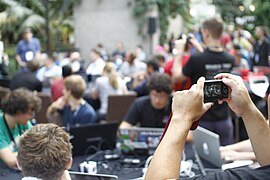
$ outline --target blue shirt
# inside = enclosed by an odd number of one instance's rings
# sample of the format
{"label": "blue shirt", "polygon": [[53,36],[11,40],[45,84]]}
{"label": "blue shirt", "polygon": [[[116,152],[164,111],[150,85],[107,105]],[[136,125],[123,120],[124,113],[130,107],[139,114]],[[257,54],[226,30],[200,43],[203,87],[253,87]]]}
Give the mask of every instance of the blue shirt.
{"label": "blue shirt", "polygon": [[74,126],[77,124],[86,124],[95,123],[97,120],[97,116],[95,111],[92,106],[91,106],[87,103],[85,103],[80,106],[74,111],[71,110],[70,106],[65,106],[64,109],[59,111],[62,115],[64,124],[67,128]]}
{"label": "blue shirt", "polygon": [[16,54],[20,56],[23,62],[27,62],[28,61],[33,60],[37,52],[40,51],[40,42],[37,38],[33,38],[29,41],[25,40],[20,40],[18,44],[17,45],[16,50]]}

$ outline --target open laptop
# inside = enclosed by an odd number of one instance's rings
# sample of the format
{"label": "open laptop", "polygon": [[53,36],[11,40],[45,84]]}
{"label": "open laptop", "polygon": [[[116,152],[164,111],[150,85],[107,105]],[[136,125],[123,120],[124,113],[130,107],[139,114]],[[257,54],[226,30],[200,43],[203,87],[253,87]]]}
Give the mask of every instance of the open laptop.
{"label": "open laptop", "polygon": [[99,124],[93,124],[75,127],[70,128],[69,132],[70,136],[70,141],[73,146],[73,156],[83,155],[90,154],[94,153],[100,150],[113,149],[114,149],[116,145],[117,135],[118,123],[116,122],[107,122],[109,123]]}
{"label": "open laptop", "polygon": [[69,171],[70,176],[72,180],[118,180],[118,177],[115,175],[99,174],[92,174],[77,172]]}
{"label": "open laptop", "polygon": [[252,161],[237,161],[231,162],[233,161],[228,162],[223,159],[221,159],[220,150],[220,144],[219,135],[202,127],[199,126],[196,130],[192,132],[193,138],[193,143],[198,154],[200,158],[201,158],[211,163],[217,167],[219,168],[226,169],[236,167],[238,167],[251,164],[254,162]]}
{"label": "open laptop", "polygon": [[159,143],[164,129],[162,128],[153,128],[133,127],[135,128],[119,129],[119,135],[120,147],[123,153],[126,154],[135,154],[152,155],[157,147]]}

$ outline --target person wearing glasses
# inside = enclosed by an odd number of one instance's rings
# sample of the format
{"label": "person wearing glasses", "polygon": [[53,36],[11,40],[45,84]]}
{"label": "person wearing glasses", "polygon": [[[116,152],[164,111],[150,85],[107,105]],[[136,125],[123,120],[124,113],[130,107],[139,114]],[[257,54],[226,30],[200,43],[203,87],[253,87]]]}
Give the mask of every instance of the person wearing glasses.
{"label": "person wearing glasses", "polygon": [[140,97],[135,100],[126,114],[124,119],[120,125],[120,128],[129,128],[133,126],[148,127],[153,127],[160,128],[164,127],[170,115],[171,109],[171,100],[172,86],[172,82],[169,76],[165,74],[158,73],[154,73],[150,78],[147,86],[149,91],[149,95]]}
{"label": "person wearing glasses", "polygon": [[41,102],[40,98],[35,95],[30,91],[26,89],[20,88],[15,90],[14,90],[4,98],[1,102],[1,106],[2,108],[0,112],[0,166],[4,164],[11,168],[17,168],[16,162],[17,150],[18,150],[19,136],[23,134],[24,131],[29,129],[33,126],[29,120],[33,118],[34,114],[39,110],[41,106]]}

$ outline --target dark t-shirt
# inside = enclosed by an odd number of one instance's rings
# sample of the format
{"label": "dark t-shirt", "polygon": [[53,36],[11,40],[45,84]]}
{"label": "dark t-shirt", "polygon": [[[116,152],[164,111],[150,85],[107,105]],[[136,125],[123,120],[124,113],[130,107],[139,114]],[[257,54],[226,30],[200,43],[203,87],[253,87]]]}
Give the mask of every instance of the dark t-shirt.
{"label": "dark t-shirt", "polygon": [[[216,52],[212,51],[207,48],[203,53],[197,54],[191,56],[188,62],[183,68],[183,74],[186,76],[191,78],[192,84],[195,84],[200,77],[203,76],[207,79],[213,79],[214,76],[219,73],[224,72],[229,72],[232,70],[234,63],[234,57],[225,52]],[[216,104],[201,118],[207,121],[213,121],[224,120],[228,118],[229,114],[229,110],[227,104],[223,103],[222,105],[218,105]]]}
{"label": "dark t-shirt", "polygon": [[22,70],[20,71],[19,71],[13,76],[11,81],[10,84],[10,89],[13,90],[22,87],[24,87],[32,91],[37,90],[35,91],[41,92],[42,88],[42,83],[36,78],[35,73],[33,73],[27,70]]}
{"label": "dark t-shirt", "polygon": [[204,179],[211,180],[209,179],[218,180],[233,180],[235,179],[240,180],[238,179],[247,180],[257,180],[255,179],[265,180],[270,178],[270,165],[262,167],[255,169],[251,169],[247,167],[231,169],[226,170],[223,172],[210,173],[204,176],[199,177],[194,179],[198,180],[199,179]]}
{"label": "dark t-shirt", "polygon": [[128,111],[124,118],[124,120],[133,125],[135,125],[139,122],[141,127],[158,127],[156,128],[164,127],[169,117],[171,110],[171,97],[168,104],[165,108],[159,110],[154,108],[151,104],[150,96],[144,96],[136,99]]}

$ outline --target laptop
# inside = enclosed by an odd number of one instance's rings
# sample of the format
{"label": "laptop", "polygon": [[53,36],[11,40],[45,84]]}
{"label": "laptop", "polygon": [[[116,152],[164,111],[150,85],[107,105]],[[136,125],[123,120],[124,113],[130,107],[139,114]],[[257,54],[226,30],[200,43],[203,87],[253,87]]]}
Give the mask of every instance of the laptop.
{"label": "laptop", "polygon": [[119,135],[120,147],[121,151],[125,154],[129,154],[148,155],[152,155],[157,147],[160,141],[160,139],[163,133],[164,128],[151,128],[135,127],[133,128],[119,129]]}
{"label": "laptop", "polygon": [[118,177],[115,175],[99,174],[93,174],[83,173],[79,172],[69,171],[70,176],[72,180],[118,180]]}
{"label": "laptop", "polygon": [[209,162],[219,168],[226,169],[231,168],[238,167],[251,164],[254,162],[250,160],[240,161],[233,161],[235,162],[229,161],[225,161],[225,160],[221,158],[220,151],[220,144],[219,135],[213,132],[202,127],[198,126],[196,130],[192,132],[193,138],[193,143],[195,147],[196,152],[198,153],[199,157]]}
{"label": "laptop", "polygon": [[99,124],[101,123],[95,124],[85,125],[83,126],[73,127],[68,131],[70,135],[70,141],[73,146],[73,156],[77,156],[82,155],[91,154],[95,153],[100,150],[113,149],[116,147],[117,134],[118,124],[117,122],[107,122],[109,123]]}

